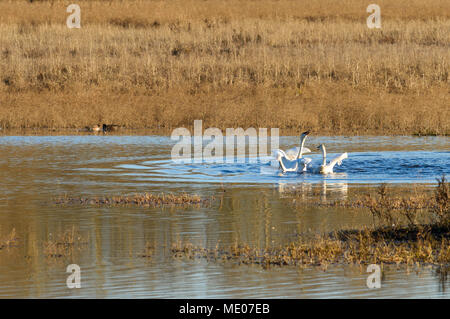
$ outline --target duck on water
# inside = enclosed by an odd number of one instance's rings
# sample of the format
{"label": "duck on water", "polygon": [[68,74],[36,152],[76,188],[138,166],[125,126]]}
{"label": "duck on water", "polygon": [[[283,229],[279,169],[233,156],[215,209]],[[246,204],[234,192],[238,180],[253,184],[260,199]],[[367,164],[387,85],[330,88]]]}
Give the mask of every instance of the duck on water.
{"label": "duck on water", "polygon": [[98,124],[91,127],[85,127],[85,130],[91,132],[97,133],[102,132],[104,133],[109,132],[113,132],[118,130],[119,129],[119,125],[111,124],[104,124],[100,125]]}

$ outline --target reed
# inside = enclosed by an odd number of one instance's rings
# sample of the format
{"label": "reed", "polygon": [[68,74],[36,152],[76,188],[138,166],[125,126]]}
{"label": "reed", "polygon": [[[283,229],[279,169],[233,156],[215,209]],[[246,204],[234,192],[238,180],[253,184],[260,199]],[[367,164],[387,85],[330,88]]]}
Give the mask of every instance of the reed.
{"label": "reed", "polygon": [[417,194],[413,196],[405,197],[396,197],[388,195],[388,188],[386,184],[380,185],[377,192],[379,196],[367,196],[364,202],[364,206],[369,208],[371,214],[372,214],[375,226],[375,221],[382,225],[395,226],[393,227],[402,225],[402,221],[406,220],[409,227],[420,227],[422,222],[425,220],[432,224],[445,227],[450,225],[450,187],[444,174],[440,179],[436,179],[438,184],[433,194]]}
{"label": "reed", "polygon": [[345,240],[336,238],[342,234],[321,235],[313,239],[301,240],[281,246],[264,248],[256,248],[244,243],[226,247],[218,247],[210,249],[187,242],[180,242],[173,245],[171,251],[173,258],[204,259],[213,262],[224,262],[228,261],[240,264],[256,264],[264,267],[277,266],[326,266],[332,264],[403,264],[410,265],[418,263],[440,265],[450,263],[449,229],[445,229],[448,236],[438,239],[432,237],[422,238],[418,235],[414,238],[409,236],[407,241],[399,241],[392,238],[374,239],[372,231],[364,230],[346,234]]}
{"label": "reed", "polygon": [[120,195],[108,197],[100,197],[90,198],[82,197],[76,198],[65,195],[55,199],[55,204],[60,205],[74,204],[79,205],[115,206],[126,205],[133,205],[145,207],[157,207],[174,205],[181,206],[209,206],[214,199],[213,197],[209,198],[203,198],[197,195],[191,195],[186,193],[178,194],[168,194],[162,193],[158,194],[150,193],[142,193],[144,194]]}
{"label": "reed", "polygon": [[67,1],[0,1],[0,26],[0,128],[80,128],[100,123],[112,123],[128,128],[172,128],[192,125],[194,119],[202,119],[205,125],[217,127],[278,127],[289,132],[308,128],[323,134],[395,134],[450,135],[448,80],[449,74],[450,4],[444,0],[380,1],[383,25],[381,30],[369,30],[366,25],[366,2],[359,0],[334,1],[324,0],[310,2],[261,0],[256,3],[242,0],[176,1],[78,1],[82,9],[82,29],[67,29],[65,25]]}
{"label": "reed", "polygon": [[[171,251],[174,258],[186,258],[190,259],[201,258],[211,261],[229,261],[241,264],[258,264],[264,267],[290,265],[305,265],[326,266],[330,264],[378,264],[382,263],[391,264],[419,264],[450,265],[450,245],[449,184],[443,176],[439,181],[434,193],[428,194],[428,198],[422,197],[417,198],[413,197],[394,198],[389,196],[389,190],[386,185],[381,185],[378,190],[378,198],[368,197],[364,203],[364,207],[368,208],[374,217],[374,225],[370,228],[366,227],[362,229],[346,229],[324,234],[301,234],[298,240],[287,244],[276,247],[255,248],[245,243],[241,243],[224,247],[207,248],[190,243],[178,241],[172,245]],[[418,214],[420,210],[429,223],[421,223]]]}
{"label": "reed", "polygon": [[362,189],[351,190],[346,198],[342,199],[332,199],[328,200],[321,198],[322,194],[322,189],[314,188],[306,191],[302,189],[288,189],[283,192],[284,196],[295,206],[299,208],[306,207],[340,207],[355,210],[367,210],[373,218],[373,226],[417,226],[425,223],[432,224],[447,225],[450,221],[450,185],[444,174],[442,177],[437,179],[437,185],[434,189],[424,186],[414,186],[406,188],[391,187],[387,184],[382,184],[375,189],[361,190]]}

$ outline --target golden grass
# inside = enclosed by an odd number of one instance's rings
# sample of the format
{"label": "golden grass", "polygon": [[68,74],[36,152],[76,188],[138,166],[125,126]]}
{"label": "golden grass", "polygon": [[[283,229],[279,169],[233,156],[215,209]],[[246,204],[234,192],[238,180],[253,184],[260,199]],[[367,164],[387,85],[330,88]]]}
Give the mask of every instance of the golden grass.
{"label": "golden grass", "polygon": [[294,131],[309,128],[324,134],[450,134],[449,110],[450,98],[448,85],[450,53],[450,2],[441,0],[421,1],[378,1],[382,11],[382,30],[369,30],[366,25],[366,2],[359,0],[334,1],[322,0],[312,2],[262,0],[257,2],[240,0],[220,1],[78,1],[82,11],[82,28],[69,30],[65,25],[67,1],[1,1],[0,70],[0,128],[78,128],[99,123],[113,123],[130,128],[170,128],[193,125],[193,119],[203,119],[206,126],[224,127],[277,127]]}
{"label": "golden grass", "polygon": [[107,206],[126,205],[134,205],[146,207],[156,207],[176,205],[179,206],[209,206],[214,198],[208,199],[202,198],[197,195],[192,195],[184,193],[182,194],[167,194],[161,193],[159,194],[147,193],[137,194],[126,196],[120,195],[108,197],[104,197],[86,198],[82,197],[78,198],[74,198],[66,195],[60,197],[55,200],[55,204],[60,205],[74,204],[89,205],[103,205]]}
{"label": "golden grass", "polygon": [[173,257],[193,259],[198,258],[204,258],[210,261],[229,261],[241,264],[257,264],[264,267],[275,266],[299,266],[304,265],[321,266],[333,264],[378,264],[382,263],[389,264],[434,264],[438,265],[450,263],[450,248],[449,231],[447,228],[447,238],[436,239],[432,238],[420,239],[416,238],[412,240],[400,242],[388,239],[374,239],[370,231],[366,230],[359,231],[349,236],[345,240],[337,239],[327,235],[319,236],[313,239],[301,240],[281,246],[261,249],[252,247],[247,244],[238,244],[222,248],[218,246],[212,249],[194,245],[188,242],[179,242],[172,245],[171,252]]}

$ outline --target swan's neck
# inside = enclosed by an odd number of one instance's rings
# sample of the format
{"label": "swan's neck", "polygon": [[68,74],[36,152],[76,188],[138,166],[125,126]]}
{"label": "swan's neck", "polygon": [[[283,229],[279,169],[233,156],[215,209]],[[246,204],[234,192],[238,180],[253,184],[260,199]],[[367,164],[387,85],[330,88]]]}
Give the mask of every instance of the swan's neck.
{"label": "swan's neck", "polygon": [[326,164],[326,151],[325,146],[322,146],[321,151],[322,149],[323,161],[322,165],[325,166]]}
{"label": "swan's neck", "polygon": [[297,160],[298,159],[302,158],[303,148],[306,138],[306,136],[305,135],[301,135],[300,142],[300,146],[299,151],[297,156]]}

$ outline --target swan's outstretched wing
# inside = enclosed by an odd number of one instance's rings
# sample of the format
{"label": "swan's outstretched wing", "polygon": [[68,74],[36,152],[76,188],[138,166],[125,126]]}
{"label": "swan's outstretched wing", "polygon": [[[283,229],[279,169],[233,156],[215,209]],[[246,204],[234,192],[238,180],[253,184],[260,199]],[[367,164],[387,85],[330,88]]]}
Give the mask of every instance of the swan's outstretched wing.
{"label": "swan's outstretched wing", "polygon": [[332,169],[336,164],[341,165],[343,160],[347,158],[348,158],[348,156],[347,152],[338,156],[331,160],[329,164],[326,165],[326,166],[331,168]]}
{"label": "swan's outstretched wing", "polygon": [[280,167],[279,159],[282,157],[285,157],[285,154],[283,150],[278,149],[274,149],[273,151],[272,149],[272,157],[273,157],[271,161],[270,162],[270,166],[278,168]]}
{"label": "swan's outstretched wing", "polygon": [[[297,155],[299,150],[299,147],[295,147],[288,149],[286,152],[286,154],[291,153]],[[303,154],[309,153],[312,151],[309,148],[305,147],[303,147]]]}
{"label": "swan's outstretched wing", "polygon": [[298,155],[299,147],[294,147],[290,149],[289,149],[285,152],[286,156],[287,159],[291,160],[295,160],[297,156]]}
{"label": "swan's outstretched wing", "polygon": [[[287,158],[291,160],[295,160],[297,157],[299,151],[299,147],[294,147],[290,149],[288,149],[285,153]],[[303,147],[303,151],[302,154],[309,153],[312,151],[309,148]]]}
{"label": "swan's outstretched wing", "polygon": [[297,171],[298,169],[298,161],[296,160],[292,161],[284,157],[281,157],[279,161],[280,162],[280,166],[283,171],[283,172],[290,171]]}
{"label": "swan's outstretched wing", "polygon": [[286,157],[286,153],[283,150],[279,149],[276,149],[272,150],[272,155],[274,158],[278,158],[279,156]]}

